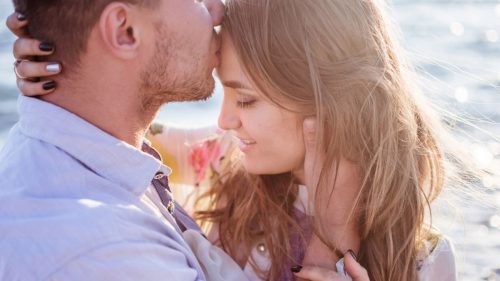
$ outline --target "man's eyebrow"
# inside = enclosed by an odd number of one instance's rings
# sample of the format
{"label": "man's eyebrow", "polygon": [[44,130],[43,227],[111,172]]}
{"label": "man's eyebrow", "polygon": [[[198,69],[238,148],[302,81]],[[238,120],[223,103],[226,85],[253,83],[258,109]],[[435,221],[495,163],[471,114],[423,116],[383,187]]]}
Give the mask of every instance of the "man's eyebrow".
{"label": "man's eyebrow", "polygon": [[238,81],[234,81],[230,80],[232,81],[222,81],[220,82],[224,85],[222,86],[229,87],[235,89],[242,89],[249,90],[253,90],[252,87],[249,86]]}

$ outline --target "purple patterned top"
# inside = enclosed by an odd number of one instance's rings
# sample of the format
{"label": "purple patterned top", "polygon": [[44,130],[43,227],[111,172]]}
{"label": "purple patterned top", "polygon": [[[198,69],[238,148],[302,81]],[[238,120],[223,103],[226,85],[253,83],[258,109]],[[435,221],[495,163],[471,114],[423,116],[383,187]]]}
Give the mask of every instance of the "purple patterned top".
{"label": "purple patterned top", "polygon": [[[293,274],[290,269],[293,265],[301,264],[303,259],[304,259],[306,247],[301,240],[300,234],[295,231],[290,231],[290,238],[292,250],[293,260],[287,260],[282,276],[277,280],[282,281],[288,281],[295,280],[295,276]],[[305,213],[298,209],[294,207],[294,216],[296,220],[303,232],[306,244],[311,238],[313,230],[311,224],[310,219]]]}

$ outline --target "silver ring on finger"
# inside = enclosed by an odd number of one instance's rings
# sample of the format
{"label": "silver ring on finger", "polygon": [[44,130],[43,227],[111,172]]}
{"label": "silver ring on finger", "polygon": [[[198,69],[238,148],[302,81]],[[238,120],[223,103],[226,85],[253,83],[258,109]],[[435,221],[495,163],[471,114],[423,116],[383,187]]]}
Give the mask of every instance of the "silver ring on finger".
{"label": "silver ring on finger", "polygon": [[16,60],[14,63],[14,72],[17,78],[20,79],[24,80],[28,78],[28,77],[23,76],[19,74],[18,70],[18,66],[24,61],[28,61],[26,60]]}

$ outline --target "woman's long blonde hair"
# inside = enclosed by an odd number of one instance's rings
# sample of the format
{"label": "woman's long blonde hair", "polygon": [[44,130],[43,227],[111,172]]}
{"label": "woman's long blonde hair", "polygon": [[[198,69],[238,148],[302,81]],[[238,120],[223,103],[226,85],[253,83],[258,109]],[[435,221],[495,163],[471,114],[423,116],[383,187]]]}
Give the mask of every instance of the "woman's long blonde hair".
{"label": "woman's long blonde hair", "polygon": [[[437,135],[442,129],[429,113],[413,85],[411,71],[388,28],[389,24],[382,1],[372,0],[226,0],[227,14],[222,28],[231,39],[241,63],[249,77],[266,96],[278,105],[282,105],[304,116],[316,116],[318,148],[326,157],[321,164],[323,175],[335,174],[340,159],[346,159],[358,166],[361,174],[361,190],[353,210],[358,221],[361,244],[358,261],[368,270],[371,281],[417,281],[417,255],[424,240],[432,236],[430,226],[424,225],[424,216],[434,198],[440,193],[444,180],[444,159]],[[219,224],[220,243],[232,256],[247,257],[257,239],[264,239],[269,247],[272,266],[266,277],[272,281],[282,274],[287,260],[291,258],[288,234],[291,227],[297,227],[293,222],[293,203],[298,195],[291,174],[268,176],[249,175],[241,170],[228,172],[225,178],[207,196],[215,200],[211,209],[199,213],[199,218]],[[319,194],[326,190],[328,176],[323,176],[316,189]],[[329,246],[335,247],[334,242],[322,235]],[[316,218],[316,230],[321,229],[321,222]]]}

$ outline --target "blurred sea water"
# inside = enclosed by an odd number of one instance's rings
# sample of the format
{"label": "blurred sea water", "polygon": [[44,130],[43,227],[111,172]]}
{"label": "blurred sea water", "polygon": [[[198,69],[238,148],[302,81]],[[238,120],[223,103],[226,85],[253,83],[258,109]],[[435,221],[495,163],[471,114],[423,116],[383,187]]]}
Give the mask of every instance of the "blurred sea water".
{"label": "blurred sea water", "polygon": [[[487,168],[495,172],[484,177],[476,188],[483,194],[475,197],[448,192],[435,205],[434,222],[445,234],[453,239],[458,253],[457,266],[460,273],[460,280],[468,281],[487,280],[500,280],[500,143],[494,139],[500,137],[500,1],[446,0],[393,0],[388,3],[390,13],[395,24],[399,27],[401,40],[419,75],[418,82],[427,98],[448,114],[452,114],[465,119],[474,125],[458,125],[454,132],[455,136],[471,152],[472,160],[478,167]],[[15,77],[12,71],[13,58],[11,54],[12,44],[15,39],[7,30],[3,22],[13,9],[10,0],[0,0],[0,148],[10,128],[17,121],[16,100],[18,93],[15,87]],[[157,118],[161,120],[181,126],[202,126],[216,123],[218,107],[221,101],[221,89],[219,84],[213,98],[205,102],[173,104],[164,107]]]}

